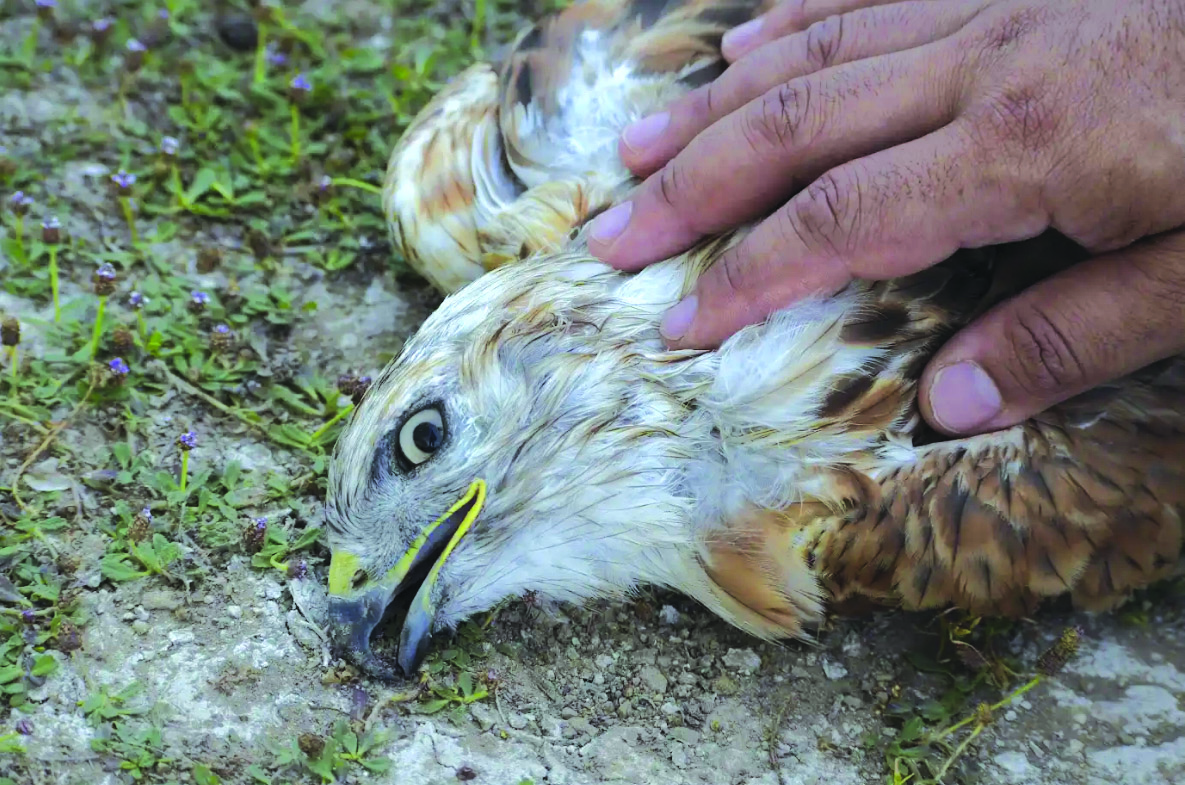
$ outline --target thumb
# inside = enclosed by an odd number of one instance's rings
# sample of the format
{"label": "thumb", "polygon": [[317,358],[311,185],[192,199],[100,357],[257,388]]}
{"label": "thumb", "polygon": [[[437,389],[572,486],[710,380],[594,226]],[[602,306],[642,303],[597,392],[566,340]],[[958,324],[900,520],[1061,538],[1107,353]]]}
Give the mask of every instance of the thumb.
{"label": "thumb", "polygon": [[919,401],[923,417],[936,429],[949,435],[970,435],[1009,427],[1080,393],[1185,350],[1185,231],[1179,230],[1120,250],[1097,256],[1045,280],[990,310],[947,342],[931,360],[922,376]]}

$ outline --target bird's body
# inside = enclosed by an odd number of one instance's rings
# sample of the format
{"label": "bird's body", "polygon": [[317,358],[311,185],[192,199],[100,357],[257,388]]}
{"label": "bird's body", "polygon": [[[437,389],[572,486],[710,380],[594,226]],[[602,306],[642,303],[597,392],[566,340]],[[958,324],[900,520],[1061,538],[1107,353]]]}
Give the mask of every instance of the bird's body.
{"label": "bird's body", "polygon": [[833,603],[857,596],[911,609],[959,606],[977,613],[1012,615],[1030,612],[1044,598],[1067,594],[1084,609],[1110,608],[1137,588],[1172,574],[1181,556],[1185,493],[1185,361],[1178,357],[1082,396],[1010,429],[967,439],[937,442],[918,416],[915,387],[927,360],[946,337],[983,310],[1042,275],[1080,259],[1077,248],[1053,235],[995,249],[968,250],[922,273],[888,282],[855,282],[836,296],[805,301],[741,332],[714,352],[668,351],[657,332],[660,319],[743,229],[631,275],[613,270],[588,255],[580,225],[630,187],[630,177],[615,156],[620,128],[719,71],[718,35],[755,11],[752,2],[633,3],[591,0],[524,34],[498,71],[478,65],[457,79],[419,116],[392,155],[384,203],[403,254],[430,280],[450,294],[373,386],[339,441],[330,481],[331,587],[342,631],[364,660],[369,633],[394,592],[408,587],[416,570],[433,565],[404,626],[400,662],[414,666],[429,633],[526,591],[561,601],[620,596],[646,583],[670,587],[694,597],[725,619],[762,638],[798,636]]}

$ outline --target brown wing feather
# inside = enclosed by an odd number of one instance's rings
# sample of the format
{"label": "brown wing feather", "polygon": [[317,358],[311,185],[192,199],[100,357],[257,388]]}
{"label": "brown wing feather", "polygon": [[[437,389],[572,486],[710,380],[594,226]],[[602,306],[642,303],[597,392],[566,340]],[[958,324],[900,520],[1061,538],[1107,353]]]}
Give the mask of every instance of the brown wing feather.
{"label": "brown wing feather", "polygon": [[894,465],[876,451],[830,473],[828,498],[811,499],[764,517],[764,541],[752,542],[750,516],[736,523],[742,545],[716,541],[711,551],[720,567],[708,573],[733,596],[782,626],[782,634],[798,635],[806,617],[794,603],[784,602],[771,614],[780,581],[802,584],[791,559],[780,574],[771,573],[768,552],[798,533],[805,540],[796,547],[833,606],[863,597],[913,610],[958,606],[976,613],[1010,616],[1029,614],[1045,599],[1068,594],[1081,609],[1103,610],[1122,602],[1132,591],[1174,574],[1180,561],[1185,528],[1185,357],[1174,358],[1078,397],[1011,429],[967,439],[937,442],[922,431],[916,407],[916,383],[927,360],[949,334],[1013,292],[1080,259],[1083,251],[1056,234],[955,258],[917,275],[873,285],[877,305],[848,322],[843,340],[888,348],[887,358],[864,373],[838,380],[818,411],[821,430],[870,430],[901,446],[920,443],[910,461]]}

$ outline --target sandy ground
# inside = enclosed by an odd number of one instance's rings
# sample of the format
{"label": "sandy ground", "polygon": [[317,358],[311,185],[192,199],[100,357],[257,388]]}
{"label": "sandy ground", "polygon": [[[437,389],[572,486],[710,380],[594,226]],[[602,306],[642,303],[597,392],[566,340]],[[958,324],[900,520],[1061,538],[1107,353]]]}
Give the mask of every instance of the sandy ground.
{"label": "sandy ground", "polygon": [[[32,725],[24,756],[0,756],[0,774],[31,785],[112,785],[133,781],[114,758],[94,752],[90,740],[111,728],[87,722],[79,704],[104,686],[114,693],[136,680],[145,688],[132,702],[163,729],[162,747],[185,765],[146,774],[150,782],[192,782],[191,763],[205,763],[226,783],[255,783],[247,767],[270,759],[270,744],[287,744],[303,733],[325,734],[335,721],[368,712],[370,727],[390,734],[377,752],[395,762],[386,774],[368,774],[356,767],[338,773],[339,781],[431,785],[470,781],[483,785],[610,783],[854,785],[886,780],[882,745],[897,732],[882,710],[890,702],[940,696],[948,684],[939,676],[923,674],[905,657],[911,651],[933,649],[934,617],[890,613],[837,622],[821,633],[817,645],[758,645],[679,596],[649,594],[636,604],[552,609],[516,604],[496,617],[475,649],[482,672],[496,672],[494,695],[460,710],[425,716],[381,701],[406,685],[335,682],[336,669],[318,627],[324,602],[322,563],[300,581],[251,568],[242,555],[217,563],[217,576],[186,588],[152,578],[115,586],[100,579],[96,565],[104,544],[90,522],[108,513],[78,479],[83,467],[60,466],[78,492],[85,519],[69,541],[82,564],[76,578],[87,617],[81,651],[54,654],[62,667],[34,694],[30,715],[0,714],[0,736],[22,717]],[[1147,608],[1145,623],[1050,611],[1018,627],[1005,652],[1031,664],[1067,624],[1084,630],[1082,652],[1061,674],[1006,709],[969,749],[947,783],[1160,785],[1185,779],[1185,601],[1177,597]],[[315,299],[323,316],[301,322],[290,345],[330,373],[378,370],[380,354],[395,352],[436,301],[422,283],[363,268],[330,278],[296,264],[285,270],[302,301]],[[191,471],[237,459],[249,470],[284,465],[285,452],[176,395],[155,400],[162,444],[183,420],[210,434]],[[0,93],[0,141],[11,146],[57,106],[87,107],[86,96],[64,82],[55,93]],[[100,165],[80,159],[60,179],[64,197],[83,204]],[[79,455],[101,448],[101,431],[92,424],[70,434]],[[291,499],[291,509],[316,525],[319,498]],[[0,310],[23,316],[36,311],[31,304],[0,294]],[[19,453],[5,448],[0,479],[13,470]],[[184,237],[164,252],[189,254]],[[310,774],[274,782],[317,782]],[[1000,691],[984,690],[981,699],[996,700]]]}

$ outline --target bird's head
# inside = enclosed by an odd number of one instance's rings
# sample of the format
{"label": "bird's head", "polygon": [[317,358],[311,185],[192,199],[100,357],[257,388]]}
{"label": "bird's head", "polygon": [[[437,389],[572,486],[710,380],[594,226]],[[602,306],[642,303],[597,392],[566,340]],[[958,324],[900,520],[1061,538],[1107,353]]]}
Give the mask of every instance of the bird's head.
{"label": "bird's head", "polygon": [[660,347],[656,315],[666,303],[631,304],[604,294],[624,276],[596,262],[553,258],[493,272],[445,300],[372,386],[338,442],[329,479],[330,604],[335,637],[353,659],[375,674],[387,673],[368,646],[371,633],[396,593],[415,592],[400,638],[398,662],[407,674],[422,660],[430,634],[529,590],[554,600],[576,601],[596,596],[619,596],[641,582],[671,585],[690,546],[684,494],[677,469],[686,456],[677,432],[689,408],[663,385],[663,373],[678,359]]}

